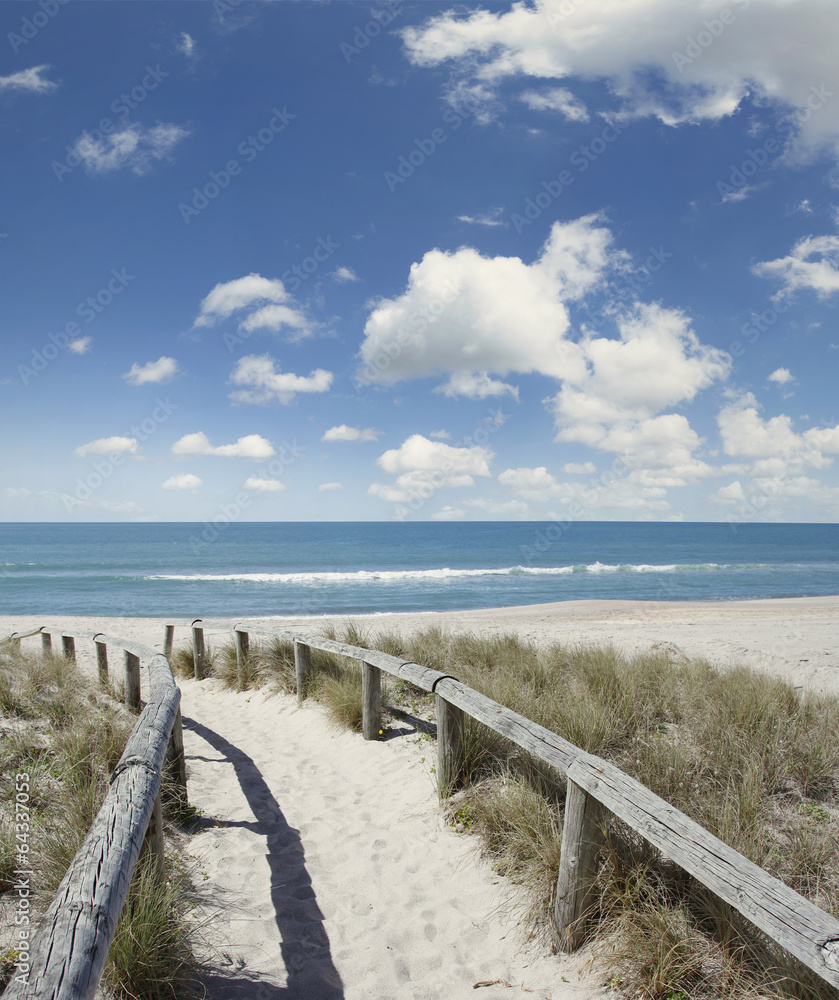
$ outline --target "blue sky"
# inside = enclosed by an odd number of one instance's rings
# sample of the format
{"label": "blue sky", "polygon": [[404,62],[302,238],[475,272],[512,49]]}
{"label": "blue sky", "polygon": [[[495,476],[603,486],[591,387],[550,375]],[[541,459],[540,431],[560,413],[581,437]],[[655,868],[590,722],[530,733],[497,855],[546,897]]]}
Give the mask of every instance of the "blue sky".
{"label": "blue sky", "polygon": [[3,199],[0,227],[3,298],[1,519],[12,521],[502,519],[832,521],[839,514],[836,303],[839,296],[839,74],[834,53],[839,11],[833,0],[733,0],[730,4],[647,0],[546,0],[532,3],[178,2],[107,4],[42,0],[0,6],[0,111]]}

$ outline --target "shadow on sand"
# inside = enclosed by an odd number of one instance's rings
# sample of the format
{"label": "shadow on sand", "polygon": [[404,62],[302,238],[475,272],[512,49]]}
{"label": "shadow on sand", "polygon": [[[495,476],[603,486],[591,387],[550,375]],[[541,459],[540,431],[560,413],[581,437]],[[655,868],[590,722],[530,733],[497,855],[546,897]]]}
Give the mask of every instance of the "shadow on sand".
{"label": "shadow on sand", "polygon": [[[272,904],[281,940],[279,949],[287,975],[286,985],[281,987],[261,980],[250,971],[206,969],[201,978],[210,1000],[341,1000],[344,996],[343,983],[332,959],[329,941],[305,862],[305,854],[299,833],[288,824],[276,800],[253,760],[219,734],[191,719],[183,718],[183,726],[206,742],[223,757],[223,762],[233,766],[244,795],[256,819],[251,822],[230,822],[227,826],[243,828],[266,838],[267,856],[270,871]],[[213,819],[198,820],[197,827],[215,825]]]}

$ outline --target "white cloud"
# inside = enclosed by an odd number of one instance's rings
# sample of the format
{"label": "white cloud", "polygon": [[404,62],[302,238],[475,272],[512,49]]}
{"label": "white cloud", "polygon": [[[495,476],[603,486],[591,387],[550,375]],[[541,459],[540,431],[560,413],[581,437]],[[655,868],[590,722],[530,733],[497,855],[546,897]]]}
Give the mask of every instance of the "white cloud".
{"label": "white cloud", "polygon": [[377,463],[384,472],[398,475],[393,485],[371,484],[366,494],[391,502],[403,503],[416,497],[427,499],[437,490],[444,488],[472,486],[474,482],[473,476],[490,476],[489,464],[494,454],[483,446],[453,447],[415,434],[410,437],[397,449],[388,450],[377,459]]}
{"label": "white cloud", "polygon": [[438,430],[429,432],[429,438],[446,439],[450,439],[451,435],[449,432],[443,429]]}
{"label": "white cloud", "polygon": [[384,432],[374,428],[369,428],[363,429],[342,424],[328,429],[323,435],[321,440],[325,442],[335,442],[376,441]]}
{"label": "white cloud", "polygon": [[177,51],[189,58],[191,58],[195,55],[196,45],[195,39],[191,37],[188,33],[182,31],[175,46]]}
{"label": "white cloud", "polygon": [[353,269],[347,266],[341,265],[332,274],[333,280],[340,283],[353,282],[358,282],[360,279]]}
{"label": "white cloud", "polygon": [[138,440],[132,437],[113,436],[107,438],[97,439],[75,448],[73,453],[76,457],[83,458],[90,454],[119,454],[124,452],[135,453],[138,449]]}
{"label": "white cloud", "polygon": [[498,480],[501,485],[511,489],[519,496],[525,499],[535,501],[544,501],[555,497],[564,495],[564,490],[552,474],[547,471],[545,466],[532,468],[526,467],[510,468],[499,474]]}
{"label": "white cloud", "polygon": [[466,516],[466,512],[462,509],[448,505],[432,513],[431,520],[438,521],[454,521],[463,520]]}
{"label": "white cloud", "polygon": [[534,110],[552,111],[560,114],[570,121],[581,122],[588,121],[590,117],[585,105],[570,91],[564,88],[555,88],[541,93],[529,91],[522,94],[520,99],[529,107]]}
{"label": "white cloud", "polygon": [[583,463],[567,463],[563,465],[561,471],[566,474],[578,475],[587,474],[596,474],[597,468],[593,462],[589,461]]}
{"label": "white cloud", "polygon": [[70,341],[68,348],[74,353],[81,355],[87,353],[92,343],[92,337],[86,336]]}
{"label": "white cloud", "polygon": [[[534,468],[523,467],[504,470],[498,477],[499,483],[512,491],[519,500],[535,503],[558,502],[570,507],[570,514],[576,519],[592,518],[594,512],[631,510],[637,515],[647,514],[659,516],[670,511],[664,487],[620,472],[613,472],[585,482],[560,482],[543,466]],[[544,517],[542,513],[530,515]]]}
{"label": "white cloud", "polygon": [[839,291],[839,236],[808,236],[798,241],[787,256],[773,260],[758,263],[751,268],[755,275],[781,281],[781,288],[774,300],[786,293],[802,289],[813,289],[821,300]]}
{"label": "white cloud", "polygon": [[237,311],[258,303],[271,302],[277,303],[286,301],[291,297],[280,279],[267,279],[256,273],[251,273],[245,277],[217,284],[201,302],[199,315],[194,322],[194,326],[204,326],[213,325],[218,318],[225,319]]}
{"label": "white cloud", "polygon": [[137,386],[149,383],[160,383],[170,380],[178,371],[178,362],[173,358],[162,356],[156,361],[149,362],[142,366],[136,363],[132,364],[131,369],[121,377],[130,384]]}
{"label": "white cloud", "polygon": [[287,405],[294,401],[297,393],[320,393],[328,391],[334,379],[333,373],[322,369],[313,370],[308,376],[303,376],[275,371],[275,361],[268,355],[249,355],[239,359],[231,374],[230,382],[237,385],[253,386],[253,388],[234,391],[229,398],[236,403],[245,403],[261,405],[274,401]]}
{"label": "white cloud", "polygon": [[288,489],[287,485],[278,480],[252,476],[247,478],[243,485],[243,489],[251,491],[268,492],[280,492]]}
{"label": "white cloud", "polygon": [[839,425],[832,427],[812,427],[800,434],[793,429],[791,417],[783,414],[764,420],[760,415],[757,402],[750,392],[721,409],[717,419],[725,452],[732,457],[753,459],[752,474],[758,477],[783,477],[805,468],[824,468],[833,462],[827,455],[839,453]]}
{"label": "white cloud", "polygon": [[328,482],[319,485],[317,490],[321,492],[341,490],[344,488],[342,484],[337,482]]}
{"label": "white cloud", "polygon": [[709,501],[716,504],[734,504],[741,503],[746,501],[746,494],[739,480],[736,480],[726,486],[721,487],[708,497]]}
{"label": "white cloud", "polygon": [[772,381],[779,385],[785,385],[796,380],[794,378],[788,369],[781,367],[772,372],[767,378],[767,381]]}
{"label": "white cloud", "polygon": [[419,470],[426,471],[441,471],[463,473],[481,476],[490,476],[489,463],[493,456],[492,452],[483,446],[455,447],[430,440],[419,434],[415,434],[410,437],[397,449],[388,450],[377,459],[377,464],[386,472],[395,474]]}
{"label": "white cloud", "polygon": [[0,76],[0,93],[6,90],[17,91],[23,91],[40,94],[47,93],[55,89],[57,85],[53,82],[45,79],[42,74],[50,68],[47,63],[6,76]]}
{"label": "white cloud", "polygon": [[183,436],[171,446],[171,454],[180,456],[197,455],[209,455],[227,457],[241,457],[257,459],[268,458],[276,453],[269,441],[257,434],[248,435],[240,438],[233,444],[218,446],[212,446],[206,435],[202,431]]}
{"label": "white cloud", "polygon": [[190,134],[188,129],[171,123],[160,123],[150,129],[136,123],[130,125],[126,124],[116,132],[96,138],[86,132],[79,137],[74,145],[73,150],[90,173],[103,173],[128,167],[134,174],[141,175],[147,172],[155,162],[167,158],[176,144]]}
{"label": "white cloud", "polygon": [[449,381],[437,387],[432,391],[442,393],[449,398],[464,397],[474,399],[482,399],[494,396],[509,395],[518,401],[519,395],[518,387],[511,385],[500,380],[493,379],[485,372],[473,373],[459,372],[450,376]]}
{"label": "white cloud", "polygon": [[[386,384],[441,372],[470,374],[479,373],[537,372],[562,378],[571,370],[582,371],[582,362],[574,345],[565,339],[570,323],[565,301],[577,299],[599,284],[608,268],[623,265],[626,255],[611,249],[612,235],[595,214],[567,223],[555,222],[538,259],[529,265],[517,257],[485,257],[468,246],[451,253],[433,249],[411,267],[407,287],[400,297],[379,301],[368,318],[360,354],[366,378]],[[387,367],[377,366],[374,360],[384,352],[394,359]],[[394,358],[392,348],[395,343],[400,349]]]}
{"label": "white cloud", "polygon": [[[835,5],[823,0],[800,0],[794,3],[758,2],[730,5],[731,23],[719,21],[720,8],[697,0],[673,4],[672,0],[593,0],[569,5],[568,0],[541,0],[536,4],[515,3],[507,10],[453,7],[401,32],[410,62],[428,67],[449,63],[449,101],[475,109],[478,121],[490,120],[498,109],[501,84],[522,79],[547,82],[578,79],[604,82],[611,99],[603,111],[611,111],[616,99],[623,118],[653,116],[668,125],[719,120],[736,112],[746,100],[772,105],[787,116],[798,136],[799,150],[813,151],[826,143],[835,144],[839,131],[839,105],[818,91],[836,92]],[[705,32],[712,42],[705,46],[695,40]],[[719,25],[711,37],[707,22]]]}
{"label": "white cloud", "polygon": [[559,393],[549,403],[557,421],[557,441],[577,442],[606,451],[618,452],[636,472],[636,479],[654,479],[658,485],[679,485],[712,472],[707,464],[693,457],[702,442],[682,414],[660,414],[662,410],[693,400],[699,392],[728,377],[732,359],[724,352],[700,343],[683,313],[656,305],[637,304],[633,310],[616,317],[620,338],[585,336],[578,344],[584,362],[579,373],[569,373]]}
{"label": "white cloud", "polygon": [[474,480],[470,474],[454,472],[413,470],[399,475],[393,484],[372,483],[368,488],[366,495],[395,503],[405,503],[416,498],[427,499],[439,489],[474,486]]}
{"label": "white cloud", "polygon": [[291,327],[294,340],[311,334],[311,325],[304,313],[296,304],[280,279],[268,279],[254,272],[241,278],[217,284],[201,302],[199,314],[194,322],[193,327],[213,326],[218,320],[229,318],[233,313],[245,310],[253,310],[240,322],[240,328],[248,333],[258,329],[268,329],[276,333],[284,327]]}
{"label": "white cloud", "polygon": [[308,336],[312,331],[310,322],[302,311],[287,305],[277,304],[270,304],[264,306],[247,316],[240,324],[240,329],[249,333],[259,329],[267,329],[277,333],[284,327],[290,327],[294,332],[291,339],[296,340]]}
{"label": "white cloud", "polygon": [[196,489],[202,485],[202,480],[197,476],[190,473],[175,475],[166,480],[162,485],[162,489],[180,491]]}
{"label": "white cloud", "polygon": [[456,220],[473,225],[479,225],[487,227],[502,227],[508,225],[501,217],[503,210],[501,207],[491,208],[488,212],[475,216],[465,215],[458,215]]}
{"label": "white cloud", "polygon": [[724,192],[721,199],[722,203],[738,203],[745,200],[751,196],[759,187],[747,184],[737,188],[732,188]]}

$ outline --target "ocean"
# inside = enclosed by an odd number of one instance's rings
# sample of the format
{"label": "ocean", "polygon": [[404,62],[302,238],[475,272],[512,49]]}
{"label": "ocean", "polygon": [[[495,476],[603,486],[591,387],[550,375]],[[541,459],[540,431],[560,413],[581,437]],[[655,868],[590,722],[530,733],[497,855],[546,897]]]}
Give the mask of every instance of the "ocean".
{"label": "ocean", "polygon": [[725,600],[839,594],[839,524],[758,524],[579,522],[566,525],[551,522],[411,523],[206,523],[0,524],[0,608],[4,614],[70,614],[108,616],[238,617],[284,615],[350,615],[399,611],[461,610],[595,598],[657,600]]}

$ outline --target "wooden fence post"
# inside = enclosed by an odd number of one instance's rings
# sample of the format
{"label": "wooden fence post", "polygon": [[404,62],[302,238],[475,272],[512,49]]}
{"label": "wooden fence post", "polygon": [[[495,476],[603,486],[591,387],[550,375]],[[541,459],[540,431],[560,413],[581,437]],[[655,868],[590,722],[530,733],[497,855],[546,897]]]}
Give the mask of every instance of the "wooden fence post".
{"label": "wooden fence post", "polygon": [[105,642],[101,642],[94,639],[96,649],[98,670],[98,676],[100,685],[104,687],[107,686],[109,678],[108,669],[107,647]]}
{"label": "wooden fence post", "polygon": [[75,654],[75,644],[73,636],[62,636],[62,648],[64,657],[75,662],[76,657]]}
{"label": "wooden fence post", "polygon": [[165,856],[161,797],[159,793],[155,800],[149,823],[141,850],[141,858],[149,851],[153,859],[155,878],[160,882],[165,881]]}
{"label": "wooden fence post", "polygon": [[173,787],[172,792],[176,800],[175,805],[177,810],[185,810],[188,806],[187,784],[181,710],[178,708],[168,746],[166,756],[168,773]]}
{"label": "wooden fence post", "polygon": [[203,627],[198,626],[198,622],[203,621],[199,619],[194,622],[192,627],[193,647],[194,675],[195,679],[199,680],[204,678],[206,673],[205,660],[204,632]]}
{"label": "wooden fence post", "polygon": [[590,911],[594,897],[594,878],[596,874],[596,859],[603,836],[603,806],[573,781],[568,779],[554,917],[554,924],[559,950],[566,952],[574,951],[582,942],[585,930],[585,920]]}
{"label": "wooden fence post", "polygon": [[240,690],[244,690],[245,686],[245,665],[249,652],[249,634],[245,631],[235,630],[235,637],[237,664],[237,679]]}
{"label": "wooden fence post", "polygon": [[42,653],[46,655],[50,655],[52,651],[52,642],[51,635],[45,632],[41,634],[42,642]]}
{"label": "wooden fence post", "polygon": [[175,626],[173,625],[165,625],[165,636],[163,654],[168,660],[171,660],[173,647]]}
{"label": "wooden fence post", "polygon": [[127,708],[134,713],[139,713],[141,704],[140,677],[140,657],[125,650],[124,655],[125,685],[125,700]]}
{"label": "wooden fence post", "polygon": [[311,666],[311,651],[309,646],[295,639],[293,642],[296,677],[298,705],[302,703],[306,696],[309,677]]}
{"label": "wooden fence post", "polygon": [[381,670],[363,660],[361,664],[362,676],[362,707],[363,711],[362,732],[364,740],[378,740],[381,721]]}
{"label": "wooden fence post", "polygon": [[462,710],[449,703],[440,694],[435,694],[435,714],[437,722],[437,765],[438,793],[441,800],[451,795],[461,778],[463,759],[463,740],[464,714]]}

